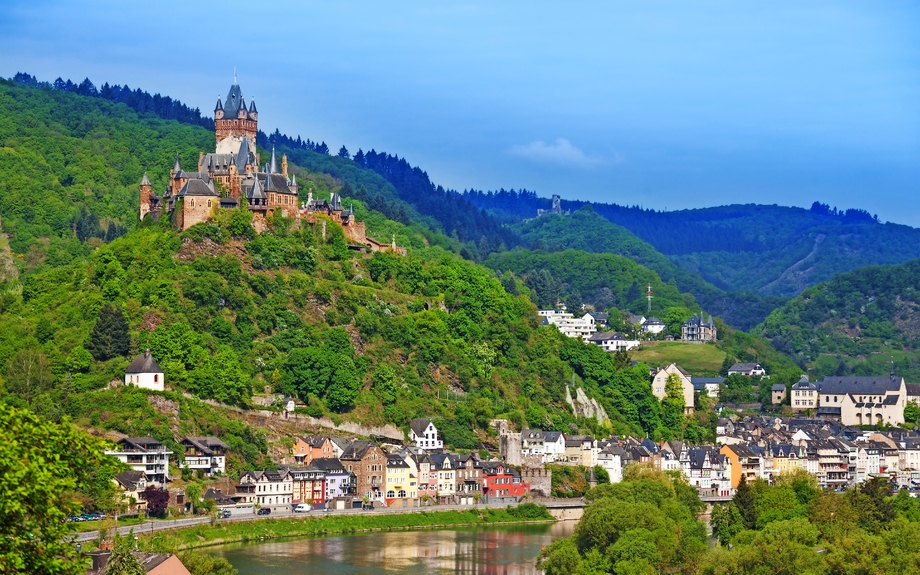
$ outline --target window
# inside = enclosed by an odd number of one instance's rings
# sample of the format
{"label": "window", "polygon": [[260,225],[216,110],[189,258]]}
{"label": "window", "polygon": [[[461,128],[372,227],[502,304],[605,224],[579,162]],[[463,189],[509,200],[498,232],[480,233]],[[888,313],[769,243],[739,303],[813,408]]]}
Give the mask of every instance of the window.
{"label": "window", "polygon": [[154,383],[157,383],[158,381],[158,374],[154,374]]}

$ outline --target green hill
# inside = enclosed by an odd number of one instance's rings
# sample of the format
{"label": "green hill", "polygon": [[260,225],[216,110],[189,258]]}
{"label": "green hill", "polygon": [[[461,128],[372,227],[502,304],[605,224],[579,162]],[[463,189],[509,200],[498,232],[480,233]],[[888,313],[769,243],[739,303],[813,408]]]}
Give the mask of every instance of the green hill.
{"label": "green hill", "polygon": [[664,282],[674,284],[680,291],[691,293],[706,311],[722,317],[724,321],[741,329],[749,329],[761,321],[783,300],[776,298],[764,298],[753,293],[739,292],[729,293],[707,282],[699,275],[684,269],[670,260],[651,245],[623,227],[608,222],[589,206],[575,211],[570,215],[548,215],[515,225],[513,229],[535,248],[553,251],[572,249],[595,253],[611,253],[631,259],[656,272]]}
{"label": "green hill", "polygon": [[[575,381],[600,401],[612,418],[609,430],[669,437],[685,433],[662,424],[660,404],[651,395],[646,367],[615,366],[613,356],[537,324],[535,309],[519,281],[503,285],[491,270],[458,257],[465,245],[419,223],[412,208],[402,209],[399,223],[370,205],[400,206],[376,173],[357,167],[332,175],[289,166],[316,196],[336,190],[354,197],[356,214],[374,237],[395,237],[410,255],[362,254],[349,250],[338,227],[331,225],[324,240],[317,227],[275,216],[268,232],[255,237],[242,211],[222,212],[214,223],[196,226],[180,234],[163,224],[137,224],[137,181],[146,169],[156,189],[163,188],[176,148],[183,163],[194,164],[198,151],[213,148],[213,134],[203,128],[138,114],[124,105],[69,93],[0,82],[0,139],[3,153],[0,212],[18,274],[7,274],[0,295],[0,364],[3,370],[2,401],[28,407],[54,420],[68,415],[85,426],[170,439],[176,420],[180,430],[226,436],[246,454],[239,466],[264,465],[265,438],[227,414],[175,394],[154,411],[145,392],[108,388],[109,382],[120,379],[132,355],[149,346],[174,391],[249,408],[253,392],[264,387],[302,399],[308,413],[371,425],[389,422],[405,427],[413,416],[435,417],[451,447],[473,449],[490,438],[489,419],[506,416],[514,425],[599,432],[596,422],[575,418],[564,401],[566,383]],[[173,400],[181,406],[182,418],[164,417],[159,410]]]}
{"label": "green hill", "polygon": [[886,375],[892,368],[912,381],[920,381],[920,309],[917,288],[920,283],[920,259],[898,265],[872,266],[839,275],[832,279],[805,290],[797,297],[771,314],[757,331],[779,348],[818,375]]}

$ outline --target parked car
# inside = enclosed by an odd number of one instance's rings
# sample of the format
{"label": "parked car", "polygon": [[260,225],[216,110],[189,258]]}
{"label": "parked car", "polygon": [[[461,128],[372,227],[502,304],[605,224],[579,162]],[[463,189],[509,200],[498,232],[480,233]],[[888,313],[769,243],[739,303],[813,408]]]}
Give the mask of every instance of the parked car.
{"label": "parked car", "polygon": [[311,510],[311,505],[302,503],[297,505],[293,508],[294,513],[303,513],[310,512]]}
{"label": "parked car", "polygon": [[257,515],[268,515],[272,512],[270,508],[260,508],[257,513]]}

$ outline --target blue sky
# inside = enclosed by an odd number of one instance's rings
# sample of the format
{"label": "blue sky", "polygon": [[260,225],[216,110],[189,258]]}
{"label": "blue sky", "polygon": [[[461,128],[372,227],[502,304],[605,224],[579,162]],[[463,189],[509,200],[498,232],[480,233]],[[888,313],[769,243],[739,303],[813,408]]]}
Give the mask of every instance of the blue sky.
{"label": "blue sky", "polygon": [[329,147],[393,152],[426,170],[435,182],[456,189],[526,188],[548,195],[671,209],[742,203],[809,206],[814,199],[842,207],[862,207],[884,219],[920,227],[920,4],[912,2],[616,2],[578,3],[540,2],[386,3],[378,2],[204,3],[56,2],[7,0],[0,21],[0,76],[26,71],[48,81],[58,77],[124,84],[170,95],[210,114],[218,95],[225,96],[236,66],[244,96],[257,99],[261,128],[328,142]]}

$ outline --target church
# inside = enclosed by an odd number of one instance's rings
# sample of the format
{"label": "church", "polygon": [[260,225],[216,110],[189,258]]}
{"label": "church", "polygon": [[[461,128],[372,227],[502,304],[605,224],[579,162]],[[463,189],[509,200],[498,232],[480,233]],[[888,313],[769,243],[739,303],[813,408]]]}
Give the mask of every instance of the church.
{"label": "church", "polygon": [[289,176],[287,157],[282,155],[280,167],[273,147],[270,160],[262,164],[255,145],[258,128],[258,112],[253,98],[247,106],[241,89],[235,77],[225,100],[218,99],[214,111],[216,144],[214,153],[200,153],[198,163],[194,170],[184,171],[177,153],[169,182],[161,195],[154,194],[148,175],[144,173],[140,186],[140,220],[148,218],[156,221],[165,216],[181,231],[211,219],[215,209],[249,209],[253,214],[253,226],[260,232],[266,228],[266,214],[279,210],[283,216],[316,224],[318,213],[342,227],[345,237],[354,247],[377,251],[391,250],[404,254],[406,249],[396,247],[395,240],[390,244],[381,243],[366,236],[364,223],[355,221],[353,208],[345,209],[338,194],[334,193],[329,200],[314,200],[310,193],[306,202],[300,203],[296,176]]}

